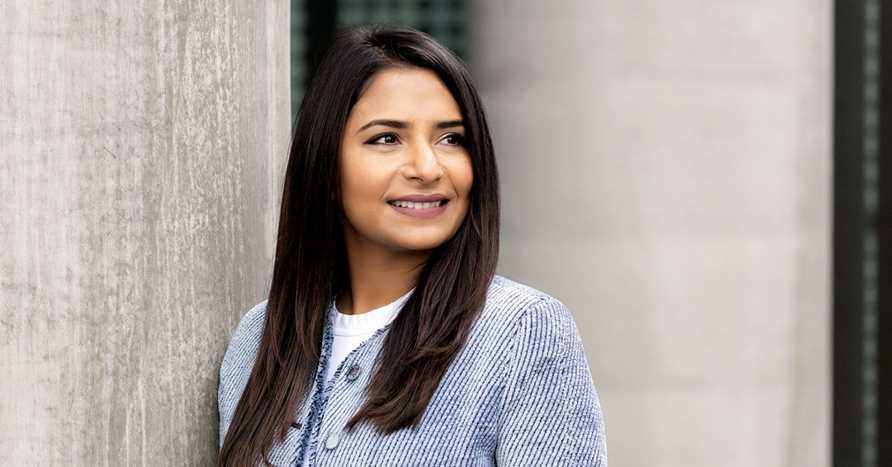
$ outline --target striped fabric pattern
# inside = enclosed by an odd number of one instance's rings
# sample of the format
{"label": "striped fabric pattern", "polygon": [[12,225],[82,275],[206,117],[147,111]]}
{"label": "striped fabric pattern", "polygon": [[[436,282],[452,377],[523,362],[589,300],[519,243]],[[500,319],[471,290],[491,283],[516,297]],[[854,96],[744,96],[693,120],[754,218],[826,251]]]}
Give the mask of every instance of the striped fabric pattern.
{"label": "striped fabric pattern", "polygon": [[[283,442],[274,443],[268,456],[275,466],[296,466],[306,450],[307,466],[607,466],[606,432],[600,404],[574,317],[563,303],[543,292],[497,274],[490,285],[483,310],[466,343],[453,360],[416,428],[383,435],[365,420],[348,433],[343,427],[364,401],[373,363],[393,322],[380,329],[346,357],[326,384],[322,384],[331,347],[331,326],[327,322],[323,337],[322,355],[312,393],[295,411],[295,419]],[[265,300],[247,312],[232,335],[221,365],[218,392],[220,446],[252,369],[262,333],[266,308]]]}

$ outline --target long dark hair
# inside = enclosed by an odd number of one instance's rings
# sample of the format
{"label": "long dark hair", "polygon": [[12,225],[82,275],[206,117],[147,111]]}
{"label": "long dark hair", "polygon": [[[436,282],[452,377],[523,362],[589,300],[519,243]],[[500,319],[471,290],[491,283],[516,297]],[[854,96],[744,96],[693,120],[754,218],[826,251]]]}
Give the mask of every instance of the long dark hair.
{"label": "long dark hair", "polygon": [[349,113],[370,76],[386,67],[415,66],[435,72],[456,100],[466,127],[466,144],[472,161],[473,179],[467,214],[455,235],[432,251],[420,274],[414,290],[391,325],[377,359],[364,404],[347,423],[348,431],[365,419],[386,434],[417,424],[447,368],[464,343],[482,307],[498,261],[500,204],[496,162],[482,104],[463,61],[424,32],[405,27],[362,25],[340,29],[321,61],[300,106],[285,175],[273,275],[267,303],[265,325],[253,370],[236,408],[220,453],[220,465],[254,465],[261,461],[268,463],[267,452],[276,439],[282,441],[301,401],[309,395],[320,358],[322,336],[329,302],[350,287],[342,228],[343,210],[340,203],[338,158],[341,139]]}

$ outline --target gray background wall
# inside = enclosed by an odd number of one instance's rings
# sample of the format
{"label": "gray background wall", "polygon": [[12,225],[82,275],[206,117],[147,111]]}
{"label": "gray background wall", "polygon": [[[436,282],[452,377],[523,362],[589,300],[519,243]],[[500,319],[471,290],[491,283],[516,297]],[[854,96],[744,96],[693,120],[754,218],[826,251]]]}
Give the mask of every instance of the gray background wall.
{"label": "gray background wall", "polygon": [[278,202],[280,175],[290,135],[288,1],[251,2],[229,1],[88,1],[0,2],[0,140],[0,438],[0,465],[153,465],[212,465],[216,458],[216,387],[220,356],[236,319],[265,293],[272,256],[272,215]]}
{"label": "gray background wall", "polygon": [[829,297],[832,3],[828,1],[586,1],[479,0],[472,2],[472,66],[491,120],[504,188],[504,247],[499,272],[550,292],[569,305],[579,325],[604,410],[611,466],[825,466],[830,464],[830,370]]}

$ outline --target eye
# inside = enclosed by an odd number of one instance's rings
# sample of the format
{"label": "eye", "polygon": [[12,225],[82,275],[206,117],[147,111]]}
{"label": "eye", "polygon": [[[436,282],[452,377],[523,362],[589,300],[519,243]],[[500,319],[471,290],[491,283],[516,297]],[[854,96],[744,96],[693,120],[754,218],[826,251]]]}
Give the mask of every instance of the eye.
{"label": "eye", "polygon": [[[366,144],[380,144],[376,142],[380,140],[383,138],[391,138],[396,139],[397,135],[393,133],[385,133],[376,136],[366,142]],[[387,145],[391,144],[385,143],[383,144]]]}
{"label": "eye", "polygon": [[464,146],[465,142],[464,136],[458,133],[452,133],[448,135],[443,139],[451,139],[455,142],[454,143],[450,145],[460,146]]}

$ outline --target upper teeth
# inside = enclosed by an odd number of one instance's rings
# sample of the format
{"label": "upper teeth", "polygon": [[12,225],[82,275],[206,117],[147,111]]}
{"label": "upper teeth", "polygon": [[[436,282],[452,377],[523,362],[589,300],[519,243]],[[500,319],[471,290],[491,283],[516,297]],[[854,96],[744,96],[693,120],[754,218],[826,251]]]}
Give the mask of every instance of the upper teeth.
{"label": "upper teeth", "polygon": [[415,209],[423,209],[440,206],[443,202],[443,200],[432,202],[423,202],[403,201],[398,201],[392,201],[393,205],[400,207]]}

